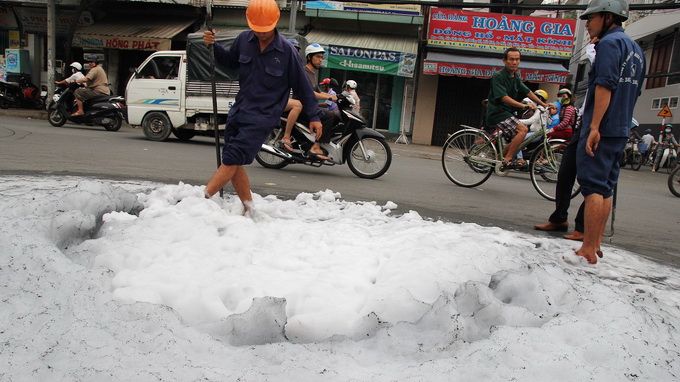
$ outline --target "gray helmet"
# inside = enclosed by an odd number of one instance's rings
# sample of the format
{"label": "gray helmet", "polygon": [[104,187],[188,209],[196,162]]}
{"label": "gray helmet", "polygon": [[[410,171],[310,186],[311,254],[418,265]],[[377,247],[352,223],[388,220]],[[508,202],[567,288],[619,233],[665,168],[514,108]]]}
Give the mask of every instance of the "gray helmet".
{"label": "gray helmet", "polygon": [[601,12],[608,12],[617,15],[621,17],[623,21],[627,20],[629,16],[629,8],[627,0],[591,0],[587,8],[584,12],[580,17],[580,19],[585,20],[587,19],[589,15]]}
{"label": "gray helmet", "polygon": [[98,56],[94,54],[86,54],[84,57],[84,62],[93,62],[98,63]]}

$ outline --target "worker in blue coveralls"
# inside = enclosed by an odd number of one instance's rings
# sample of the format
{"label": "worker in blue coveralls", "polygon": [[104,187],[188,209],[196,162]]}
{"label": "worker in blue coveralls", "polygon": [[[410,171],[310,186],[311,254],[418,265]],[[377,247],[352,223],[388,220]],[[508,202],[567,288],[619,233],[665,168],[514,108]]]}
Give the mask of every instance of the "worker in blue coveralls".
{"label": "worker in blue coveralls", "polygon": [[246,11],[246,16],[250,30],[241,33],[227,50],[215,42],[215,31],[205,31],[203,37],[205,45],[214,44],[215,59],[220,65],[239,70],[240,89],[235,102],[229,112],[224,137],[224,144],[220,166],[209,181],[205,189],[206,197],[211,197],[231,180],[234,188],[246,211],[250,210],[252,199],[249,180],[244,165],[250,164],[273,129],[280,124],[280,117],[286,106],[291,88],[302,103],[307,117],[310,121],[309,128],[317,137],[321,137],[322,127],[318,114],[316,97],[305,76],[301,59],[297,51],[276,29],[280,15],[280,11],[275,0],[252,0]]}
{"label": "worker in blue coveralls", "polygon": [[581,134],[577,151],[577,178],[585,198],[585,228],[583,244],[576,254],[585,258],[591,264],[596,264],[598,256],[603,257],[600,247],[607,220],[611,210],[611,199],[615,185],[617,184],[620,170],[619,160],[628,139],[634,106],[640,93],[645,74],[646,65],[644,55],[640,47],[625,33],[621,25],[628,18],[629,10],[628,3],[624,0],[592,0],[580,18],[587,20],[586,28],[591,38],[600,38],[595,47],[597,56],[589,74],[588,85],[588,97],[585,104]]}

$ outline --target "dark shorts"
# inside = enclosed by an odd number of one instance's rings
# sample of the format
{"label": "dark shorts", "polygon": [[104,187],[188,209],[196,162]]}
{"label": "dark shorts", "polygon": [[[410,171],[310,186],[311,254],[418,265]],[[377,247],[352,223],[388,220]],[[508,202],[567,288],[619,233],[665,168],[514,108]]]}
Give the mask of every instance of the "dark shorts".
{"label": "dark shorts", "polygon": [[493,126],[493,130],[499,129],[503,132],[503,136],[508,139],[512,139],[517,133],[517,128],[520,123],[518,119],[515,116],[508,118]]}
{"label": "dark shorts", "polygon": [[605,199],[612,196],[615,185],[617,184],[620,170],[620,158],[628,139],[624,137],[601,137],[599,144],[594,157],[589,156],[585,150],[585,145],[587,141],[587,135],[580,138],[576,155],[577,171],[577,177],[578,181],[581,186],[581,193],[585,196],[596,194],[602,195]]}
{"label": "dark shorts", "polygon": [[261,146],[275,127],[264,127],[258,124],[253,124],[243,123],[236,121],[228,121],[227,126],[224,132],[224,145],[222,153],[222,163],[225,165],[246,165],[252,163]]}

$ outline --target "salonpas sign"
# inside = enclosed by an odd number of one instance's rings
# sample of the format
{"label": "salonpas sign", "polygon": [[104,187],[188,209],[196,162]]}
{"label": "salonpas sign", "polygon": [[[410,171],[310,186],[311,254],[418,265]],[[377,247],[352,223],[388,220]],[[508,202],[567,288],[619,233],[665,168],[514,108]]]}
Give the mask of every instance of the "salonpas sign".
{"label": "salonpas sign", "polygon": [[377,50],[329,45],[327,52],[327,57],[326,66],[330,68],[342,69],[393,75],[404,77],[413,77],[416,61],[416,55],[401,52]]}

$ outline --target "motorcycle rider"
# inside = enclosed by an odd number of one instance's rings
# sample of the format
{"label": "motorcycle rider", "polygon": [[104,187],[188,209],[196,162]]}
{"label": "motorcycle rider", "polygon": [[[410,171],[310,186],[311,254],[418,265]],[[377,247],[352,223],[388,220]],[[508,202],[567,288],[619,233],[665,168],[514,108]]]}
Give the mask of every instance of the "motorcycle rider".
{"label": "motorcycle rider", "polygon": [[[338,101],[337,95],[331,95],[325,92],[321,92],[318,86],[318,71],[323,61],[325,50],[322,46],[316,43],[312,43],[306,47],[305,54],[307,63],[304,68],[305,74],[310,85],[314,91],[315,96],[319,100]],[[320,108],[322,114],[321,121],[323,126],[322,135],[314,144],[308,153],[314,159],[323,161],[328,159],[321,148],[321,144],[330,142],[333,127],[336,120],[335,115],[324,108]],[[290,136],[290,132],[286,132],[286,135]]]}
{"label": "motorcycle rider", "polygon": [[[337,85],[337,81],[335,79],[325,78],[319,83],[323,88],[324,92],[330,94],[328,95],[337,96],[337,94],[333,88],[333,80]],[[324,104],[327,105],[327,110],[335,114],[339,114],[340,112],[337,103],[331,100],[327,100]]]}
{"label": "motorcycle rider", "polygon": [[55,84],[60,84],[67,85],[73,82],[75,82],[79,79],[85,77],[82,73],[82,66],[80,63],[76,62],[72,62],[69,66],[72,72],[71,76],[60,81],[55,81]]}
{"label": "motorcycle rider", "polygon": [[83,105],[84,101],[103,95],[110,95],[110,90],[108,86],[108,79],[106,74],[102,67],[98,63],[98,57],[93,54],[85,55],[85,62],[89,63],[90,69],[86,76],[75,81],[77,83],[83,83],[87,82],[87,86],[83,88],[78,89],[74,92],[78,109],[72,116],[79,116],[84,114]]}
{"label": "motorcycle rider", "polygon": [[663,136],[661,136],[658,143],[656,147],[656,154],[653,166],[651,171],[655,172],[658,170],[663,153],[665,149],[671,150],[671,155],[669,155],[669,161],[674,157],[675,149],[678,145],[677,141],[672,133],[672,124],[667,124],[663,132]]}
{"label": "motorcycle rider", "polygon": [[355,102],[352,106],[352,110],[356,112],[356,113],[360,113],[361,108],[360,105],[360,99],[356,91],[357,86],[357,82],[353,80],[350,79],[345,82],[344,90],[348,92],[351,95]]}

